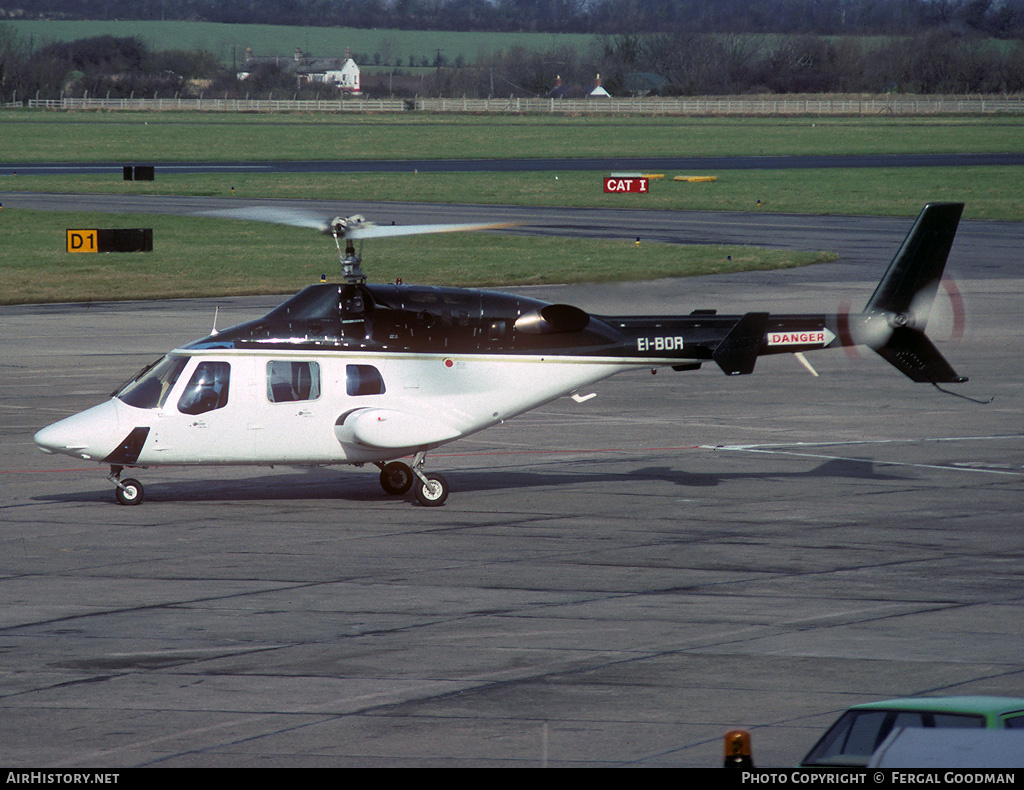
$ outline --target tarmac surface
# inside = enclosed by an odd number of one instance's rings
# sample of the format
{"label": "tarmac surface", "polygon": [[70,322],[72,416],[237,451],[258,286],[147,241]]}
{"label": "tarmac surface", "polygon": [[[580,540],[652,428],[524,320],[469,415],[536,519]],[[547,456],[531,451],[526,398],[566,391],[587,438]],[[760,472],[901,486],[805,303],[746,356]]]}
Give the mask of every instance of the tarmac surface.
{"label": "tarmac surface", "polygon": [[[789,356],[760,359],[753,376],[727,377],[716,370],[625,374],[596,386],[597,397],[580,405],[566,398],[431,454],[428,466],[446,475],[453,489],[445,507],[433,509],[382,494],[375,469],[139,469],[147,500],[139,507],[118,507],[102,467],[37,452],[31,435],[43,425],[97,403],[138,368],[177,345],[207,334],[219,305],[221,327],[261,315],[278,300],[250,298],[145,303],[0,307],[0,765],[13,767],[262,766],[719,766],[724,732],[737,726],[751,730],[757,767],[793,766],[843,708],[858,702],[914,694],[1024,694],[1024,528],[1021,331],[1023,225],[964,222],[949,262],[967,306],[967,333],[954,344],[952,312],[941,292],[929,331],[967,384],[948,387],[971,401],[909,381],[868,350],[853,358],[840,350],[809,354],[817,379]],[[732,234],[764,243],[766,223],[778,222],[770,238],[842,252],[840,261],[803,269],[634,284],[529,289],[531,294],[605,313],[829,309],[844,297],[862,305],[911,224],[908,220],[703,215],[703,235]],[[659,212],[632,216],[656,233]],[[684,239],[685,227],[667,226],[662,235]],[[608,215],[589,214],[591,226],[608,226]]]}

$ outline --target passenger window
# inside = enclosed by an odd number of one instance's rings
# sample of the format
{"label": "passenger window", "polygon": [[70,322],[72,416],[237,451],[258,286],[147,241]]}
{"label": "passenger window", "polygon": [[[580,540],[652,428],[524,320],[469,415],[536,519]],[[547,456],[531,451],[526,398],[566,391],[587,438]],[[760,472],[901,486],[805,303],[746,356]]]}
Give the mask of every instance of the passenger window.
{"label": "passenger window", "polygon": [[178,410],[184,414],[197,415],[225,407],[228,401],[230,366],[227,362],[201,362],[197,367],[178,403]]}
{"label": "passenger window", "polygon": [[317,362],[272,361],[267,363],[267,397],[270,402],[275,403],[315,400],[320,397],[320,368]]}
{"label": "passenger window", "polygon": [[385,386],[380,373],[374,366],[366,365],[346,365],[346,391],[349,396],[356,396],[380,394],[385,393]]}
{"label": "passenger window", "polygon": [[1024,729],[1024,714],[1020,715],[1015,715],[1004,719],[1004,724],[1006,728],[1015,729]]}

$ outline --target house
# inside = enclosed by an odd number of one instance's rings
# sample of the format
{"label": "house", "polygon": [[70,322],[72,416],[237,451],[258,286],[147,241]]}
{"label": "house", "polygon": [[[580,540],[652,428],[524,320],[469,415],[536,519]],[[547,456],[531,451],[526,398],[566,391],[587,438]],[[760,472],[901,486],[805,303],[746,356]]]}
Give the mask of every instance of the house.
{"label": "house", "polygon": [[351,57],[347,57],[340,69],[330,69],[324,72],[325,82],[336,84],[340,92],[356,95],[361,95],[360,80],[360,71],[356,63]]}
{"label": "house", "polygon": [[597,74],[596,76],[594,89],[588,94],[588,98],[610,98],[610,94],[602,87],[601,82],[600,74]]}
{"label": "house", "polygon": [[308,55],[297,47],[291,60],[278,56],[257,56],[252,54],[251,49],[246,50],[244,70],[238,72],[238,79],[244,80],[256,65],[270,63],[294,74],[300,87],[312,84],[322,84],[335,86],[340,93],[356,96],[361,95],[360,78],[360,70],[351,55],[350,50],[346,50],[345,58],[321,58]]}

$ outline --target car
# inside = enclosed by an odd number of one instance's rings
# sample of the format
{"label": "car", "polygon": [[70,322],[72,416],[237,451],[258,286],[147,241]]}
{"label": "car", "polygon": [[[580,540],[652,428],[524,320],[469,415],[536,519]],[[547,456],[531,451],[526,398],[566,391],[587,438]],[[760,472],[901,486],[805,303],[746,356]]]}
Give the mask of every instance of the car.
{"label": "car", "polygon": [[875,751],[867,764],[867,768],[923,768],[942,769],[965,768],[1005,768],[1024,769],[1024,728],[1013,729],[912,727],[895,727]]}
{"label": "car", "polygon": [[861,704],[851,707],[831,726],[802,760],[799,766],[810,768],[865,767],[888,736],[897,728],[965,728],[988,729],[1024,729],[1024,698],[984,696],[945,696],[900,698]]}

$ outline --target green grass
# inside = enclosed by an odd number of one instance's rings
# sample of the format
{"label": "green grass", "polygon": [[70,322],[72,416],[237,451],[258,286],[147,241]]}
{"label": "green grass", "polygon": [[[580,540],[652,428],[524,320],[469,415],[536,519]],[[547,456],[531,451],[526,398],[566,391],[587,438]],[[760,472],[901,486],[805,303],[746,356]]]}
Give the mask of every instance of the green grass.
{"label": "green grass", "polygon": [[227,24],[180,21],[127,21],[5,20],[26,41],[31,36],[36,49],[49,43],[105,35],[140,38],[153,50],[206,50],[218,57],[224,65],[242,65],[245,48],[250,47],[256,55],[289,56],[298,48],[316,57],[342,57],[347,49],[370,56],[389,52],[407,65],[409,56],[426,57],[432,63],[439,48],[449,64],[460,55],[468,62],[475,62],[480,55],[508,49],[515,46],[531,51],[545,51],[569,45],[584,53],[598,37],[580,34],[451,32],[325,27],[306,27],[246,24]]}
{"label": "green grass", "polygon": [[[0,212],[0,233],[4,239],[0,269],[0,303],[10,304],[287,293],[319,280],[323,273],[333,282],[338,276],[338,256],[331,240],[307,230],[241,221],[161,215],[120,215],[38,212],[7,209]],[[645,243],[637,246],[632,238],[619,241],[594,241],[477,233],[432,236],[427,244],[420,238],[367,241],[364,265],[373,281],[386,282],[402,276],[404,282],[461,286],[498,286],[527,283],[594,282],[621,279],[624,268],[633,280],[800,266],[831,259],[827,253],[798,253],[747,247],[688,246]],[[66,253],[65,229],[152,227],[155,251],[148,253]]]}
{"label": "green grass", "polygon": [[406,113],[401,115],[277,114],[271,116],[233,113],[95,112],[60,113],[24,110],[0,110],[0,162],[73,161],[186,161],[253,160],[592,157],[628,156],[633,157],[910,153],[1024,152],[1024,117],[966,118],[593,118]]}
{"label": "green grass", "polygon": [[[12,19],[2,21],[37,49],[50,43],[106,35],[141,38],[152,50],[206,50],[216,55],[225,66],[240,65],[247,46],[257,55],[289,56],[298,48],[316,57],[341,57],[347,48],[372,58],[374,54],[399,59],[406,66],[410,55],[433,61],[439,49],[450,65],[460,56],[468,63],[475,63],[483,56],[518,47],[530,52],[548,52],[570,47],[582,56],[591,54],[595,45],[600,46],[602,36],[585,34],[420,31],[395,29],[235,24],[170,20],[53,20]],[[787,36],[778,34],[723,35],[731,40],[739,38],[745,46],[763,48],[777,47]],[[1002,51],[1013,47],[1013,41],[987,39],[985,45]],[[863,36],[857,40],[880,46],[890,40],[890,36]],[[843,36],[821,36],[823,40],[835,43],[848,38]],[[360,67],[373,68],[365,62]]]}
{"label": "green grass", "polygon": [[714,183],[674,182],[672,172],[652,182],[648,195],[604,194],[601,172],[450,173],[360,174],[169,174],[158,171],[154,182],[124,182],[120,172],[85,176],[0,176],[0,190],[88,193],[218,196],[246,199],[266,198],[471,203],[475,204],[634,208],[680,210],[751,211],[821,214],[915,216],[927,201],[965,201],[965,217],[978,219],[1024,220],[1024,167],[894,168],[890,169],[850,168],[831,169],[739,170],[699,173],[718,177]]}
{"label": "green grass", "polygon": [[[201,159],[371,158],[525,156],[623,156],[1020,151],[1024,146],[1024,118],[843,119],[555,119],[544,117],[274,115],[270,116],[138,113],[59,113],[0,111],[0,161],[151,161]],[[928,200],[964,200],[968,218],[1024,220],[1024,167],[720,171],[716,182],[695,184],[655,179],[648,195],[605,195],[600,172],[523,173],[275,174],[246,173],[195,175],[158,172],[155,182],[124,182],[118,172],[96,176],[16,176],[0,168],[0,190],[276,198],[435,202],[915,216]],[[84,215],[21,211],[8,208],[0,212],[0,301],[14,303],[290,292],[337,269],[332,243],[300,229],[202,218]],[[791,254],[748,248],[704,248],[623,241],[604,242],[491,234],[463,234],[444,238],[382,240],[367,247],[371,279],[474,286],[673,276],[798,265],[829,259],[826,253]],[[154,253],[75,255],[64,252],[65,227],[154,227]]]}

